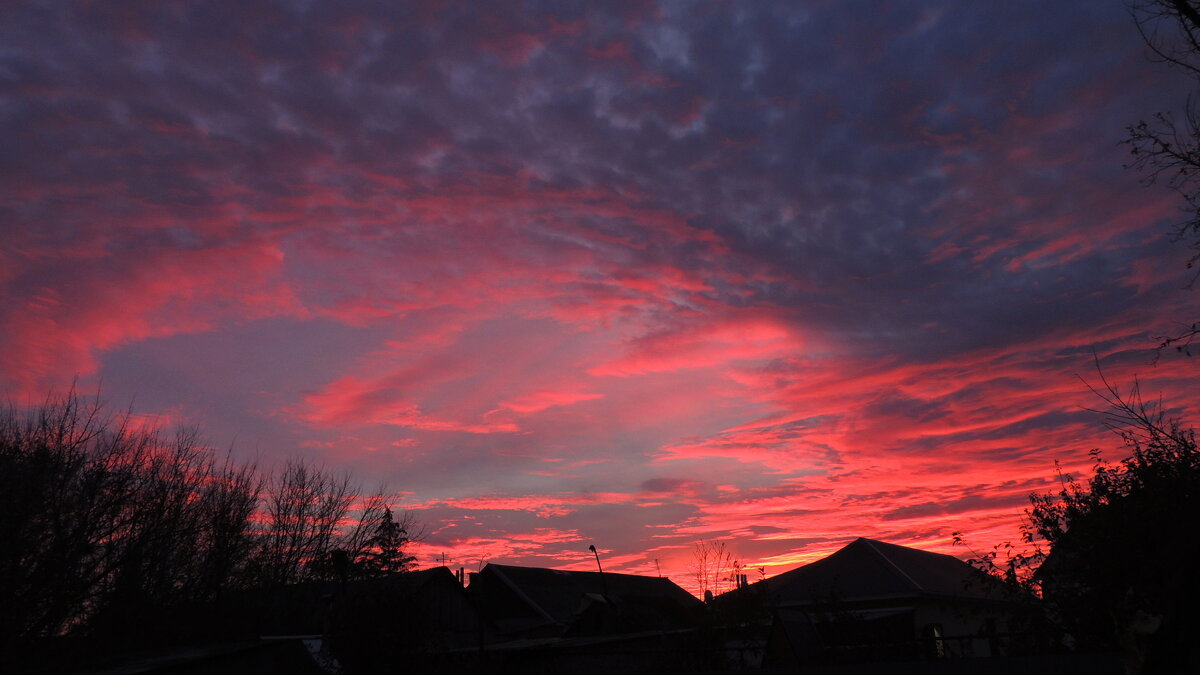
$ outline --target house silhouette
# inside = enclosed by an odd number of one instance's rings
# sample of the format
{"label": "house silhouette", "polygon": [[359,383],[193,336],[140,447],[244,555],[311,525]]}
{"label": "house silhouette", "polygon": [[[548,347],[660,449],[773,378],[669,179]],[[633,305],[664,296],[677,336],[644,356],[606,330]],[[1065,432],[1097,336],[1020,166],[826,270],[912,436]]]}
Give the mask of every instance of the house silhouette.
{"label": "house silhouette", "polygon": [[765,647],[764,665],[784,667],[805,663],[991,656],[1013,651],[1012,635],[1026,627],[1031,598],[1017,596],[997,580],[956,557],[859,537],[827,557],[732,592],[718,599],[727,604],[753,597],[770,621]]}
{"label": "house silhouette", "polygon": [[619,634],[680,629],[695,626],[704,604],[665,577],[652,577],[605,572],[575,571],[493,564],[489,564],[473,576],[467,593],[491,623],[501,638],[566,637],[603,634]]}
{"label": "house silhouette", "polygon": [[765,580],[767,595],[775,607],[807,606],[827,601],[834,596],[845,602],[860,604],[883,605],[895,600],[902,604],[935,599],[954,600],[1005,600],[1006,596],[992,579],[969,564],[955,557],[860,537],[827,557]]}

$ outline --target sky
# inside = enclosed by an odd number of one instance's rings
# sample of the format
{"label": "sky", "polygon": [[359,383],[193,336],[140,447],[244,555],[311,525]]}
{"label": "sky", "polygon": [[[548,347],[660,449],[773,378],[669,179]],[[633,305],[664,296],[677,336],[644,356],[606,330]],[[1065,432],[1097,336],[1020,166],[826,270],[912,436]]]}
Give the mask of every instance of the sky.
{"label": "sky", "polygon": [[427,526],[419,562],[476,568],[484,561],[590,570],[594,543],[607,570],[666,575],[686,584],[695,542],[725,541],[743,566],[771,575],[833,551],[858,535],[967,557],[950,539],[960,530],[975,551],[1016,540],[1029,493],[1056,486],[1055,461],[1068,472],[1086,469],[1092,447],[1116,460],[1123,450],[1096,413],[1097,362],[1112,383],[1141,388],[1184,417],[1197,392],[1196,363],[1169,351],[1155,362],[1155,338],[1195,318],[1186,249],[1168,236],[1182,216],[1179,197],[1127,167],[1126,125],[1182,105],[1190,81],[1149,58],[1122,2],[403,2],[366,0],[220,3],[127,0],[123,2],[4,2],[0,15],[0,392],[20,405],[75,387],[153,424],[197,426],[214,449],[269,469],[296,455],[385,489]]}

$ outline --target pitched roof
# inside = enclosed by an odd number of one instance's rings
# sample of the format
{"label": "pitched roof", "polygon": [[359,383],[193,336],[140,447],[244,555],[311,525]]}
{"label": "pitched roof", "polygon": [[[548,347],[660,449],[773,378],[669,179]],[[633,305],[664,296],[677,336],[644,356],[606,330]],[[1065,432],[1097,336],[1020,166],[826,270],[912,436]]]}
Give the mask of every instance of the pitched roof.
{"label": "pitched roof", "polygon": [[[441,587],[462,593],[462,588],[451,570],[445,567],[434,567],[429,569],[392,573],[372,578],[358,579],[349,581],[340,588],[349,596],[370,596],[385,592],[392,598],[412,596],[430,588]],[[318,591],[323,594],[327,591],[326,584],[318,585]]]}
{"label": "pitched roof", "polygon": [[[688,613],[703,605],[698,599],[666,578],[624,574],[558,570],[542,568],[489,564],[482,570],[478,592],[486,593],[490,583],[495,582],[507,588],[523,606],[520,613],[510,605],[499,613],[525,617],[527,621],[534,615],[539,616],[546,622],[567,626],[578,618],[590,599],[611,602],[626,620],[629,628],[651,629],[673,627],[686,623]],[[502,625],[505,617],[496,617]],[[499,607],[492,603],[494,613]]]}
{"label": "pitched roof", "polygon": [[859,538],[829,556],[766,580],[769,595],[775,604],[808,604],[834,599],[850,602],[868,600],[928,597],[945,597],[979,599],[1001,599],[1001,595],[985,575],[970,565],[950,555],[929,552],[865,538]]}

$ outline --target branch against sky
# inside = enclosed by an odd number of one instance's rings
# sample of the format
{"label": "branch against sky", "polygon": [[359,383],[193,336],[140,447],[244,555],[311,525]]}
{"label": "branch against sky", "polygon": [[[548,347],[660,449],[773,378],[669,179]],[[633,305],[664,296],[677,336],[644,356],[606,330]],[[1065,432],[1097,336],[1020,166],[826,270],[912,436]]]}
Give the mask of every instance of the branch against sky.
{"label": "branch against sky", "polygon": [[[1133,157],[1132,166],[1146,174],[1146,182],[1163,184],[1179,194],[1185,202],[1185,218],[1175,226],[1175,239],[1193,250],[1185,265],[1191,270],[1200,258],[1200,114],[1197,98],[1200,93],[1200,13],[1191,0],[1151,0],[1130,6],[1135,24],[1155,60],[1168,64],[1187,76],[1192,82],[1179,114],[1158,111],[1150,121],[1142,120],[1129,126],[1127,144]],[[1200,333],[1200,323],[1194,321],[1195,311],[1174,319],[1178,327],[1159,337],[1159,350],[1170,348],[1190,356],[1192,344]],[[1189,288],[1195,284],[1196,278],[1193,274]]]}

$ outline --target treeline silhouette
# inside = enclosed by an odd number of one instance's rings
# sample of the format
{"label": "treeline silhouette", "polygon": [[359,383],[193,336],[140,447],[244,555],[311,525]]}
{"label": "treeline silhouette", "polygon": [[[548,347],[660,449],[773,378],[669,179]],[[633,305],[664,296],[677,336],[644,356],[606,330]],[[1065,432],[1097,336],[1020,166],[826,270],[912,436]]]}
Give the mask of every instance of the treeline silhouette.
{"label": "treeline silhouette", "polygon": [[7,655],[46,651],[47,645],[90,643],[89,649],[119,650],[123,644],[161,643],[221,634],[219,598],[230,593],[259,593],[314,580],[367,578],[406,570],[414,560],[405,553],[415,525],[408,516],[397,521],[382,490],[366,496],[352,478],[295,458],[270,475],[253,464],[215,456],[194,429],[168,434],[156,425],[143,426],[131,414],[115,415],[73,393],[51,398],[32,410],[10,405],[0,412],[0,648]]}

